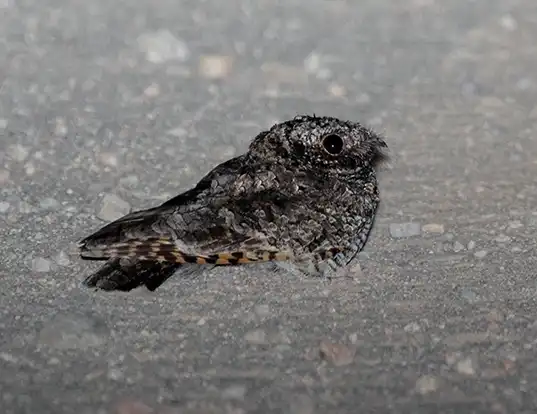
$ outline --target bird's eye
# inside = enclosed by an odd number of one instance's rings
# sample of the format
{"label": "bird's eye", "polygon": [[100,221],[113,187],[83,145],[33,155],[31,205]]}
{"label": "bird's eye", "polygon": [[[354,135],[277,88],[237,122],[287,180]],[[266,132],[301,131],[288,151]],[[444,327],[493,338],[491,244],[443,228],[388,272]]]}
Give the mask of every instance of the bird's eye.
{"label": "bird's eye", "polygon": [[334,134],[330,134],[323,137],[322,141],[322,145],[326,152],[327,152],[331,155],[336,155],[340,153],[342,151],[343,147],[343,142],[342,138],[338,135]]}

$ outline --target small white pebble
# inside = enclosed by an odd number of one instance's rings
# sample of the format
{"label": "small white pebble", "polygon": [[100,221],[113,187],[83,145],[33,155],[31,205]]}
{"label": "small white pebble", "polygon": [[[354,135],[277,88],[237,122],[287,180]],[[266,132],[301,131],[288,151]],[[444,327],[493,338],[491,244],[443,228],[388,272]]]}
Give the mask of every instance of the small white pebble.
{"label": "small white pebble", "polygon": [[464,247],[460,242],[456,241],[453,246],[453,251],[457,253],[465,249],[464,248]]}
{"label": "small white pebble", "polygon": [[149,98],[153,98],[157,97],[160,93],[160,87],[158,84],[154,83],[150,85],[144,90],[144,95]]}
{"label": "small white pebble", "polygon": [[471,358],[466,358],[457,362],[456,367],[457,372],[458,372],[464,375],[470,376],[474,376],[476,373],[476,368],[474,363]]}
{"label": "small white pebble", "polygon": [[212,79],[216,79],[223,78],[229,75],[232,69],[233,63],[233,58],[230,56],[210,55],[200,57],[199,70],[200,75],[206,78]]}
{"label": "small white pebble", "polygon": [[243,400],[246,394],[246,387],[243,385],[233,385],[223,390],[222,395],[225,399]]}
{"label": "small white pebble", "polygon": [[421,227],[419,223],[407,222],[409,223],[391,223],[389,227],[390,234],[394,238],[403,238],[408,237],[417,236],[421,234]]}
{"label": "small white pebble", "polygon": [[67,136],[68,132],[68,129],[66,121],[64,118],[58,118],[56,119],[55,130],[55,135],[59,137],[63,137]]}
{"label": "small white pebble", "polygon": [[19,144],[14,144],[7,147],[7,156],[14,160],[18,162],[22,162],[27,158],[29,154],[29,150],[25,147]]}
{"label": "small white pebble", "polygon": [[120,185],[127,187],[135,187],[138,185],[139,181],[138,177],[135,175],[129,175],[125,177],[122,177],[119,181]]}
{"label": "small white pebble", "polygon": [[41,257],[37,257],[32,260],[32,270],[36,272],[47,272],[51,270],[52,265],[51,261]]}
{"label": "small white pebble", "polygon": [[475,241],[472,240],[468,242],[467,247],[468,250],[473,250],[476,246],[476,245]]}
{"label": "small white pebble", "polygon": [[142,34],[137,40],[139,48],[139,50],[145,54],[147,60],[152,63],[159,64],[174,60],[183,62],[187,60],[190,54],[187,44],[173,35],[169,30],[160,30],[159,31]]}
{"label": "small white pebble", "polygon": [[6,213],[10,208],[10,204],[7,202],[2,201],[1,203],[0,201],[0,214]]}
{"label": "small white pebble", "polygon": [[423,231],[427,233],[443,234],[445,230],[444,226],[443,224],[435,223],[428,223],[430,224],[425,224],[422,228]]}
{"label": "small white pebble", "polygon": [[121,380],[123,376],[122,372],[118,369],[117,368],[113,368],[108,371],[108,378],[112,380],[117,381]]}
{"label": "small white pebble", "polygon": [[27,163],[24,168],[25,170],[26,175],[31,176],[33,176],[34,175],[36,170],[34,165],[31,161]]}
{"label": "small white pebble", "polygon": [[357,344],[358,342],[358,335],[357,333],[353,333],[349,335],[349,341],[353,344]]}
{"label": "small white pebble", "polygon": [[329,91],[333,96],[338,97],[342,97],[346,95],[348,93],[347,92],[344,87],[338,84],[333,84],[329,86]]}
{"label": "small white pebble", "polygon": [[318,72],[321,68],[321,55],[318,53],[314,51],[314,52],[310,53],[304,61],[304,67],[307,72],[310,73],[314,74]]}
{"label": "small white pebble", "polygon": [[60,203],[56,200],[50,197],[49,197],[42,199],[39,203],[40,208],[47,210],[53,210],[59,207]]}
{"label": "small white pebble", "polygon": [[328,80],[332,75],[332,71],[325,65],[323,56],[318,53],[314,51],[304,60],[304,68],[306,72],[315,76],[319,79]]}
{"label": "small white pebble", "polygon": [[405,332],[412,333],[416,333],[421,331],[421,329],[420,325],[416,322],[412,322],[408,324],[403,328]]}
{"label": "small white pebble", "polygon": [[509,228],[513,229],[517,229],[523,227],[523,223],[519,220],[509,221]]}
{"label": "small white pebble", "polygon": [[105,165],[112,167],[117,167],[118,163],[118,160],[116,155],[112,153],[108,152],[104,152],[99,155],[99,159],[102,164]]}
{"label": "small white pebble", "polygon": [[439,383],[438,379],[434,376],[430,375],[425,375],[421,377],[416,381],[415,389],[419,394],[424,395],[436,391],[439,387]]}
{"label": "small white pebble", "polygon": [[180,127],[177,127],[167,131],[167,134],[177,137],[184,137],[188,135],[188,131],[184,128]]}
{"label": "small white pebble", "polygon": [[506,235],[502,234],[502,235],[497,236],[494,240],[499,243],[506,243],[510,241],[511,239],[512,238]]}
{"label": "small white pebble", "polygon": [[130,205],[128,203],[117,196],[112,194],[106,194],[102,200],[100,209],[97,215],[98,218],[105,221],[112,221],[118,219],[124,215],[128,214],[130,210]]}
{"label": "small white pebble", "polygon": [[476,252],[475,251],[474,256],[479,259],[480,259],[484,258],[487,254],[488,252],[484,250],[481,250]]}
{"label": "small white pebble", "polygon": [[61,251],[54,259],[56,263],[60,266],[67,266],[70,264],[70,260],[68,255],[65,252]]}
{"label": "small white pebble", "polygon": [[514,31],[517,29],[518,25],[517,21],[509,14],[502,16],[501,20],[500,18],[500,23],[502,27],[506,30],[510,31]]}

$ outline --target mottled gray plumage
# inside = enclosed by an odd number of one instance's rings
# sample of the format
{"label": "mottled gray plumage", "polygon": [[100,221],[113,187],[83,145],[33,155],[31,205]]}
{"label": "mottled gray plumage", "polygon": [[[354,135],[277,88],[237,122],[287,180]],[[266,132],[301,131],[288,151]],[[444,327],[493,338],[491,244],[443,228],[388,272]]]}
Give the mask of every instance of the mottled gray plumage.
{"label": "mottled gray plumage", "polygon": [[154,291],[178,269],[196,271],[212,265],[236,265],[268,261],[284,261],[300,271],[311,274],[324,275],[341,266],[346,266],[363,247],[368,237],[379,201],[375,164],[385,156],[386,143],[381,137],[358,123],[343,121],[330,117],[300,116],[288,121],[274,125],[270,130],[262,132],[254,139],[246,153],[218,165],[193,188],[154,208],[129,214],[109,224],[80,242],[80,254],[83,259],[108,261],[103,267],[85,280],[85,285],[106,290],[129,290],[142,285]]}

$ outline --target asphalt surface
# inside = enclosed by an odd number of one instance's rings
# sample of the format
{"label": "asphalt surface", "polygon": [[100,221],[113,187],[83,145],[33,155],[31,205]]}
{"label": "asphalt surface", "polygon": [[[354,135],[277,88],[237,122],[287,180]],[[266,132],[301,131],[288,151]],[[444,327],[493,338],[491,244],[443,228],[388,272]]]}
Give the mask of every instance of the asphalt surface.
{"label": "asphalt surface", "polygon": [[[116,413],[120,414],[173,413],[528,413],[537,411],[537,310],[536,306],[537,164],[537,4],[532,0],[288,1],[1,0],[0,9],[0,413]],[[262,269],[212,271],[200,278],[171,279],[158,292],[106,293],[85,289],[79,284],[98,264],[83,262],[70,253],[77,240],[131,209],[146,208],[190,187],[213,166],[245,150],[253,136],[274,123],[304,112],[358,120],[386,135],[393,159],[380,173],[382,204],[373,234],[354,271],[355,278],[326,283]]]}

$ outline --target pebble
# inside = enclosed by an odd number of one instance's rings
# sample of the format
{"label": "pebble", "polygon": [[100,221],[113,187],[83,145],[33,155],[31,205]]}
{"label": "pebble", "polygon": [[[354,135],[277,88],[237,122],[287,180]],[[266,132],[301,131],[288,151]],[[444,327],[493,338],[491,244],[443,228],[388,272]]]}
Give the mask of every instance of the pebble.
{"label": "pebble", "polygon": [[29,214],[35,212],[35,208],[30,204],[25,201],[20,201],[17,209],[18,211],[18,213],[25,214]]}
{"label": "pebble", "polygon": [[357,333],[353,333],[349,335],[349,341],[353,344],[357,344],[359,339]]}
{"label": "pebble", "polygon": [[14,144],[7,147],[7,155],[13,160],[18,162],[22,162],[27,158],[29,154],[29,150],[25,147],[19,144]]}
{"label": "pebble", "polygon": [[467,247],[468,250],[473,250],[475,248],[476,244],[476,242],[472,240],[468,242]]}
{"label": "pebble", "polygon": [[56,119],[55,125],[55,129],[54,134],[59,137],[63,137],[67,136],[68,132],[67,121],[63,118],[60,117]]}
{"label": "pebble", "polygon": [[121,186],[134,188],[138,185],[139,181],[139,180],[138,176],[134,175],[130,175],[120,178],[119,183]]}
{"label": "pebble", "polygon": [[70,260],[68,254],[63,251],[59,252],[54,259],[55,262],[60,266],[67,266],[70,264]]}
{"label": "pebble", "polygon": [[7,128],[8,122],[6,119],[0,119],[0,129],[5,129]]}
{"label": "pebble", "polygon": [[508,31],[514,31],[518,28],[518,24],[516,20],[510,14],[506,14],[500,19],[500,23],[503,28]]}
{"label": "pebble", "polygon": [[190,52],[185,42],[176,37],[169,30],[158,30],[160,31],[146,33],[139,36],[137,40],[139,49],[143,54],[144,52],[147,60],[152,63],[159,64],[174,60],[184,62],[189,58]]}
{"label": "pebble", "polygon": [[116,368],[110,368],[108,371],[107,375],[108,379],[110,379],[114,381],[120,381],[123,377],[124,376],[122,371],[120,369]]}
{"label": "pebble", "polygon": [[225,399],[243,400],[246,394],[247,390],[245,386],[243,385],[238,384],[230,386],[223,390],[222,395]]}
{"label": "pebble", "polygon": [[261,329],[258,329],[250,331],[249,332],[245,334],[245,341],[251,344],[263,344],[267,343],[267,337],[266,333],[262,330]]}
{"label": "pebble", "polygon": [[160,87],[158,84],[154,83],[150,85],[144,90],[144,95],[149,98],[153,98],[157,97],[160,93]]}
{"label": "pebble", "polygon": [[453,246],[453,251],[456,252],[456,253],[461,251],[464,250],[464,247],[460,242],[456,241]]}
{"label": "pebble", "polygon": [[25,170],[26,175],[31,176],[35,174],[36,169],[33,163],[31,161],[27,163],[24,168]]}
{"label": "pebble", "polygon": [[43,199],[39,202],[40,209],[41,208],[45,210],[53,210],[59,207],[60,203],[56,200],[52,198],[48,197]]}
{"label": "pebble", "polygon": [[42,257],[38,257],[33,259],[31,265],[32,271],[39,272],[48,272],[51,270],[52,266],[52,262]]}
{"label": "pebble", "polygon": [[409,223],[391,223],[389,227],[390,234],[394,238],[403,238],[408,237],[417,236],[421,234],[421,227],[419,223],[407,222]]}
{"label": "pebble", "polygon": [[457,371],[461,374],[469,376],[474,376],[476,373],[476,368],[474,363],[471,358],[466,358],[457,362],[455,367]]}
{"label": "pebble", "polygon": [[199,71],[200,75],[206,78],[213,79],[219,79],[228,76],[232,69],[233,63],[233,59],[231,56],[215,55],[200,56],[199,67]]}
{"label": "pebble", "polygon": [[355,352],[356,351],[354,347],[350,347],[343,344],[332,343],[332,342],[326,340],[322,340],[320,344],[319,349],[321,358],[331,362],[336,366],[343,366],[351,364],[354,360]]}
{"label": "pebble", "polygon": [[188,131],[184,128],[179,126],[180,127],[177,127],[167,131],[167,134],[180,138],[182,137],[186,137],[188,135]]}
{"label": "pebble", "polygon": [[128,214],[130,210],[130,205],[128,203],[117,196],[112,194],[106,194],[103,198],[100,209],[97,215],[98,218],[104,221],[112,221],[118,219],[124,215]]}
{"label": "pebble", "polygon": [[332,84],[329,88],[329,90],[330,94],[336,97],[344,97],[347,93],[347,92],[344,87],[338,84]]}
{"label": "pebble", "polygon": [[104,152],[100,154],[99,155],[99,159],[102,164],[111,167],[117,167],[118,165],[118,161],[117,156],[113,153],[108,152]]}
{"label": "pebble", "polygon": [[474,255],[476,258],[481,259],[485,257],[488,253],[488,252],[484,250],[481,250],[476,252],[475,251]]}
{"label": "pebble", "polygon": [[427,233],[442,234],[444,233],[445,229],[443,224],[433,223],[428,223],[430,224],[425,224],[422,228],[423,231]]}
{"label": "pebble", "polygon": [[0,214],[6,213],[10,208],[10,204],[7,202],[0,202]]}
{"label": "pebble", "polygon": [[403,330],[408,333],[416,333],[421,331],[421,329],[420,325],[416,322],[411,322],[404,327]]}
{"label": "pebble", "polygon": [[304,60],[304,68],[306,72],[315,75],[319,79],[324,79],[324,80],[328,79],[332,76],[332,72],[325,66],[324,61],[325,59],[318,53],[314,51]]}
{"label": "pebble", "polygon": [[429,393],[434,392],[439,389],[439,382],[436,376],[429,375],[425,375],[420,377],[416,382],[415,388],[418,393],[424,395]]}
{"label": "pebble", "polygon": [[461,291],[461,297],[465,299],[469,302],[473,302],[477,299],[477,295],[475,292],[468,288],[463,288]]}
{"label": "pebble", "polygon": [[303,84],[307,82],[307,75],[302,67],[299,67],[281,63],[279,62],[269,62],[262,63],[261,70],[263,73],[271,82],[280,83],[284,83]]}
{"label": "pebble", "polygon": [[534,87],[534,82],[529,78],[525,77],[518,80],[517,79],[516,85],[517,89],[525,91]]}
{"label": "pebble", "polygon": [[506,235],[502,234],[495,238],[495,241],[499,243],[506,243],[510,241],[511,239],[512,238]]}
{"label": "pebble", "polygon": [[512,229],[517,229],[523,227],[523,223],[519,220],[509,221],[509,227]]}

